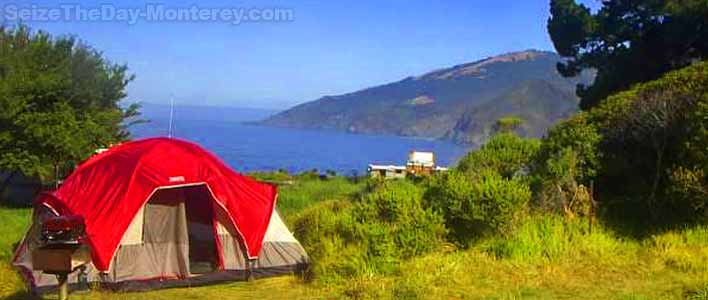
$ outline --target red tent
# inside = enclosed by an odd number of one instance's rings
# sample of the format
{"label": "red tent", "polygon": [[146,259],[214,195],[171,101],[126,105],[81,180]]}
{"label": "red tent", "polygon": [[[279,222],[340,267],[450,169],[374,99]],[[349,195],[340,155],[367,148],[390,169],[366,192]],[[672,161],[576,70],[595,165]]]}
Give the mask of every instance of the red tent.
{"label": "red tent", "polygon": [[121,144],[91,158],[77,168],[57,191],[38,197],[37,203],[48,207],[61,215],[74,214],[83,216],[86,223],[88,242],[91,246],[93,263],[99,271],[107,271],[124,234],[128,228],[132,219],[158,189],[198,185],[206,185],[218,206],[222,207],[231,223],[235,225],[249,258],[253,259],[258,256],[274,209],[277,192],[274,186],[255,181],[232,170],[216,157],[195,144],[186,141],[164,138],[153,138]]}

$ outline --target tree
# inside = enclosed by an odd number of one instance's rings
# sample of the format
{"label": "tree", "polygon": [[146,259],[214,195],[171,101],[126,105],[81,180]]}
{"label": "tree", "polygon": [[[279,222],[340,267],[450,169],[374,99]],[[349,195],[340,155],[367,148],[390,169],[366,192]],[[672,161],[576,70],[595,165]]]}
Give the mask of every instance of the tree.
{"label": "tree", "polygon": [[129,138],[128,121],[139,115],[138,105],[122,106],[121,101],[126,97],[125,88],[134,77],[127,74],[127,66],[110,63],[96,50],[72,37],[55,38],[41,31],[34,33],[26,26],[19,26],[14,28],[0,27],[0,170],[23,173],[27,175],[56,180],[72,169],[74,165],[90,156],[95,150]]}
{"label": "tree", "polygon": [[597,73],[594,83],[590,86],[578,86],[577,94],[581,99],[580,105],[584,110],[595,106],[603,99],[616,92],[627,89],[636,83],[654,80],[669,71],[683,67],[697,60],[708,57],[708,1],[700,0],[605,0],[600,10],[594,13],[587,7],[572,0],[551,0],[551,16],[548,21],[547,27],[555,47],[560,55],[569,58],[566,62],[558,64],[558,69],[561,74],[568,77],[575,76],[585,69],[595,69]]}

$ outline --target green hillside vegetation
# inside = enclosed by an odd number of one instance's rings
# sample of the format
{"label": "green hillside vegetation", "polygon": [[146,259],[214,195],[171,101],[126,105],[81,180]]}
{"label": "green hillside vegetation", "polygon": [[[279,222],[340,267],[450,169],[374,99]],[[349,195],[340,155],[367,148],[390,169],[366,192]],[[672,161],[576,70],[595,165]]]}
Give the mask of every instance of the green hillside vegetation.
{"label": "green hillside vegetation", "polygon": [[[585,218],[568,219],[563,216],[545,213],[531,213],[516,220],[510,231],[478,238],[465,247],[446,241],[440,217],[422,208],[421,193],[427,183],[410,181],[355,183],[340,177],[342,190],[333,193],[329,200],[318,199],[308,204],[309,208],[283,215],[287,222],[298,224],[293,228],[316,262],[305,276],[292,276],[198,287],[170,289],[136,293],[118,293],[96,290],[83,294],[71,294],[72,299],[200,299],[257,297],[263,299],[583,299],[708,299],[708,228],[696,225],[668,231],[646,238],[631,238],[622,236],[602,226],[596,226],[590,234]],[[0,292],[0,298],[28,299],[22,283],[7,262],[11,259],[11,245],[21,237],[30,219],[30,211],[25,209],[0,208],[0,215],[7,224],[2,228],[0,279],[4,284]],[[305,194],[303,187],[324,184],[328,182],[312,177],[292,178],[294,184],[281,187],[281,206]],[[427,221],[419,226],[405,218],[421,214]],[[374,223],[364,223],[353,217],[369,218]],[[357,189],[366,199],[350,194]],[[412,213],[401,213],[401,208],[409,208]],[[399,204],[388,200],[400,199],[405,199]],[[421,237],[419,241],[402,237]],[[357,238],[346,239],[349,234]]]}
{"label": "green hillside vegetation", "polygon": [[703,196],[706,186],[705,174],[708,161],[705,154],[707,145],[708,63],[703,62],[669,73],[658,80],[636,85],[630,90],[611,96],[596,108],[582,113],[556,127],[543,144],[548,146],[542,154],[546,162],[545,166],[540,162],[540,173],[555,173],[567,178],[556,178],[557,184],[564,180],[587,186],[593,178],[597,184],[601,208],[613,222],[623,226],[632,225],[635,233],[659,224],[667,226],[705,221],[708,216],[707,198]]}
{"label": "green hillside vegetation", "polygon": [[[292,176],[285,173],[252,174],[259,179],[284,182],[278,204],[286,220],[314,262],[302,276],[268,279],[261,281],[149,292],[116,294],[96,291],[75,298],[167,298],[179,295],[197,299],[259,295],[265,298],[437,299],[708,299],[708,233],[706,201],[708,157],[702,153],[708,145],[708,62],[700,62],[608,98],[596,108],[581,113],[555,126],[543,140],[521,138],[508,129],[499,131],[485,145],[463,157],[455,169],[429,178],[386,181],[317,176],[314,172]],[[3,260],[10,260],[10,249],[29,220],[29,210],[2,209],[2,218],[9,224],[3,227]],[[23,299],[22,284],[6,263],[1,269],[5,294]],[[517,117],[499,121],[519,125]]]}

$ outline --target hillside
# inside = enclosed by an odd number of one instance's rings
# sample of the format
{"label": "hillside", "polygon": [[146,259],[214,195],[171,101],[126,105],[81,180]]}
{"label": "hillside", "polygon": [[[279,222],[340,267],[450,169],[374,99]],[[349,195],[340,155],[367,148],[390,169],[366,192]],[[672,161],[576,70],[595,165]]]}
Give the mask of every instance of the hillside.
{"label": "hillside", "polygon": [[517,115],[528,119],[522,133],[532,136],[540,136],[549,125],[577,110],[577,99],[573,92],[578,82],[588,82],[589,75],[578,79],[563,78],[556,71],[556,63],[562,59],[555,53],[533,50],[528,50],[493,57],[475,62],[434,71],[415,77],[409,77],[400,81],[337,96],[328,96],[296,106],[269,118],[259,123],[271,126],[348,131],[354,133],[392,134],[396,135],[451,139],[460,142],[479,142],[484,140],[496,118],[511,115]]}
{"label": "hillside", "polygon": [[561,89],[543,80],[527,80],[496,98],[471,109],[461,115],[452,130],[448,131],[444,137],[459,142],[479,144],[491,135],[491,126],[497,119],[511,115],[518,116],[524,120],[524,124],[517,130],[520,135],[525,136],[539,137],[558,120],[568,117],[577,110],[577,102],[575,94],[571,91]]}

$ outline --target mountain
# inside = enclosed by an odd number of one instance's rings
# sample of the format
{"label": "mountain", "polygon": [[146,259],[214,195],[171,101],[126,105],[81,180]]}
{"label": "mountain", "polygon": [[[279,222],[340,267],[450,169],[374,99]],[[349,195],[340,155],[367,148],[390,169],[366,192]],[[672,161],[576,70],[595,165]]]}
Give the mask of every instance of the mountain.
{"label": "mountain", "polygon": [[450,139],[458,142],[481,143],[487,137],[496,119],[507,116],[520,116],[526,121],[520,132],[528,136],[541,136],[545,130],[559,119],[568,116],[577,110],[577,98],[574,93],[577,83],[588,83],[593,76],[586,74],[578,78],[564,78],[557,73],[556,65],[562,58],[553,52],[528,50],[506,54],[431,72],[415,77],[409,77],[399,81],[337,96],[327,96],[294,107],[263,120],[260,124],[271,126],[338,130],[356,133],[388,134]]}

